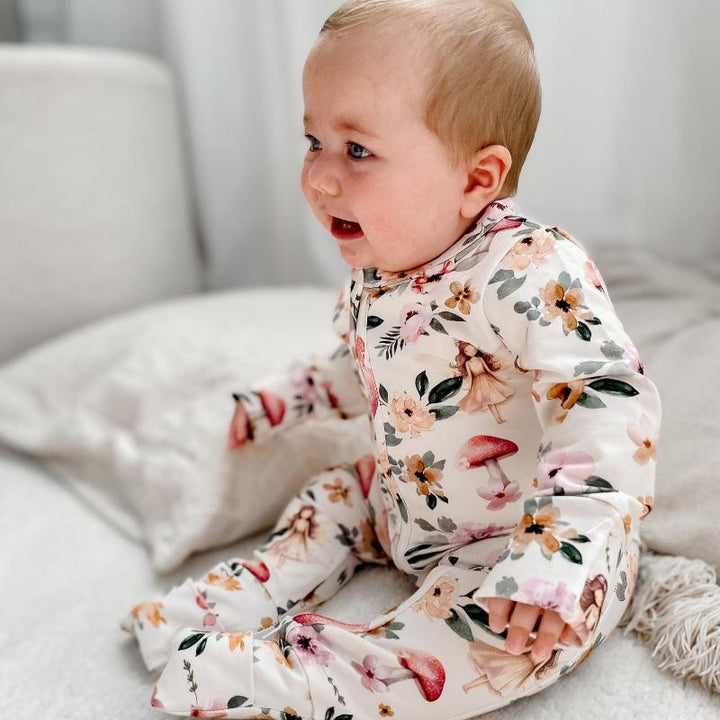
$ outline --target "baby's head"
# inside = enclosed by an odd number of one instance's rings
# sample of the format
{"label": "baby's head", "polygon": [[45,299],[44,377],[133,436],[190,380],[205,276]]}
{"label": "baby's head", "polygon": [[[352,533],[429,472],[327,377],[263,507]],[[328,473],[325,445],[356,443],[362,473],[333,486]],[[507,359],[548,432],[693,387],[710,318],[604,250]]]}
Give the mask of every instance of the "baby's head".
{"label": "baby's head", "polygon": [[310,142],[302,172],[303,192],[317,218],[337,239],[343,259],[354,267],[374,266],[387,271],[405,271],[431,261],[453,244],[476,220],[491,201],[515,194],[521,168],[532,143],[540,114],[540,87],[530,35],[520,14],[510,0],[348,0],[327,19],[304,67],[305,132]]}

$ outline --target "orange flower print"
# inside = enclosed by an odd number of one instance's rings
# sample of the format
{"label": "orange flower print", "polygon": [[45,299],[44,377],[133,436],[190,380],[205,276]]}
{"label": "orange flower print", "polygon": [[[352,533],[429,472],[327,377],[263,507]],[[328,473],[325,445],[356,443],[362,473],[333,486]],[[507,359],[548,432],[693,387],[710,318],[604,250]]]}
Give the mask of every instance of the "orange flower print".
{"label": "orange flower print", "polygon": [[205,582],[210,585],[219,586],[223,587],[225,590],[232,591],[241,590],[242,588],[238,580],[235,576],[225,572],[221,575],[210,572],[205,576]]}
{"label": "orange flower print", "polygon": [[443,475],[441,470],[436,467],[427,467],[421,456],[417,454],[405,459],[405,466],[401,478],[404,482],[416,484],[416,490],[419,495],[427,495],[431,493],[440,497],[445,497],[439,482]]}
{"label": "orange flower print", "polygon": [[574,331],[578,326],[578,319],[592,319],[594,316],[592,311],[582,309],[584,298],[584,293],[580,287],[569,287],[567,292],[562,285],[554,280],[549,280],[545,286],[538,291],[539,296],[545,303],[542,314],[542,319],[549,323],[559,316],[562,320],[565,332]]}
{"label": "orange flower print", "polygon": [[378,713],[379,717],[394,717],[394,712],[390,706],[380,703],[378,706]]}
{"label": "orange flower print", "polygon": [[508,254],[508,261],[511,267],[518,270],[525,270],[532,263],[537,266],[544,264],[547,255],[555,250],[556,239],[546,229],[537,229],[528,236],[519,241],[511,250]]}
{"label": "orange flower print", "polygon": [[458,310],[463,314],[468,315],[471,311],[471,303],[475,303],[479,300],[480,296],[476,291],[472,290],[471,284],[471,280],[468,278],[462,286],[459,282],[454,281],[450,283],[450,290],[453,295],[444,302],[445,306],[452,308],[458,306]]}
{"label": "orange flower print", "polygon": [[390,408],[394,421],[395,428],[397,432],[404,433],[409,432],[411,437],[418,437],[422,430],[430,429],[433,425],[435,421],[435,415],[429,412],[427,409],[405,393],[392,398],[390,404]]}
{"label": "orange flower print", "polygon": [[252,635],[252,633],[241,632],[239,633],[229,633],[227,634],[229,646],[230,651],[234,651],[238,648],[243,652],[245,648],[245,643],[244,639],[247,634]]}
{"label": "orange flower print", "polygon": [[627,430],[629,437],[638,447],[633,455],[633,459],[639,464],[644,465],[651,459],[656,459],[656,455],[658,435],[650,420],[646,414],[643,414],[638,423],[630,423]]}
{"label": "orange flower print", "polygon": [[585,380],[578,380],[558,383],[549,388],[547,392],[547,399],[552,400],[560,400],[560,408],[558,408],[553,419],[558,423],[562,423],[567,415],[567,411],[573,407],[583,394],[586,382]]}
{"label": "orange flower print", "polygon": [[163,606],[161,602],[145,602],[134,606],[131,612],[131,616],[140,620],[147,620],[157,629],[161,623],[167,623],[166,619],[161,615],[160,610]]}
{"label": "orange flower print", "polygon": [[627,514],[623,516],[623,524],[625,533],[628,534],[631,532],[632,526],[632,520],[631,515]]}
{"label": "orange flower print", "polygon": [[276,661],[287,668],[292,669],[293,667],[291,660],[291,656],[289,658],[284,655],[277,640],[270,640],[268,641],[261,641],[270,647],[273,652]]}
{"label": "orange flower print", "polygon": [[344,484],[340,478],[335,478],[333,484],[326,483],[322,484],[324,489],[328,490],[328,497],[331,502],[336,503],[341,501],[345,503],[346,506],[351,507],[352,505],[349,495],[350,487]]}
{"label": "orange flower print", "polygon": [[536,511],[535,515],[525,513],[513,532],[514,546],[524,552],[531,542],[537,542],[545,553],[552,554],[558,551],[561,547],[558,538],[571,537],[577,536],[577,531],[571,528],[558,532],[558,523],[561,513],[559,508],[548,502]]}
{"label": "orange flower print", "polygon": [[637,496],[636,499],[643,504],[643,509],[639,517],[640,520],[644,519],[652,510],[654,498],[651,494],[650,496]]}
{"label": "orange flower print", "polygon": [[414,610],[424,612],[429,616],[438,619],[447,619],[452,617],[452,606],[454,598],[455,585],[449,577],[440,577],[433,585],[417,602],[412,605]]}

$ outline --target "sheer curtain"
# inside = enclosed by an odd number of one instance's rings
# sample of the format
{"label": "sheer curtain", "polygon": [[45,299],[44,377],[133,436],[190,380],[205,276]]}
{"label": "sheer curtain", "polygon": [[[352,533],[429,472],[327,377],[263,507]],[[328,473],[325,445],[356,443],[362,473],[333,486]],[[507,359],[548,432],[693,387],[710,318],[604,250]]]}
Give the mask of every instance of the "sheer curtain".
{"label": "sheer curtain", "polygon": [[[720,22],[720,4],[698,0],[516,0],[534,37],[544,90],[543,117],[519,187],[518,202],[524,210],[574,233],[591,248],[608,242],[650,247],[679,261],[720,262],[714,213],[719,190],[720,144],[715,135],[720,123],[720,44],[715,40]],[[297,282],[338,284],[345,273],[333,242],[305,208],[298,181],[303,153],[301,75],[303,59],[327,14],[339,4],[337,0],[20,0],[27,38],[114,46],[154,53],[166,59],[176,73],[186,132],[189,168],[196,187],[198,227],[205,246],[210,287]],[[33,15],[35,26],[44,21],[45,35],[32,37]]]}

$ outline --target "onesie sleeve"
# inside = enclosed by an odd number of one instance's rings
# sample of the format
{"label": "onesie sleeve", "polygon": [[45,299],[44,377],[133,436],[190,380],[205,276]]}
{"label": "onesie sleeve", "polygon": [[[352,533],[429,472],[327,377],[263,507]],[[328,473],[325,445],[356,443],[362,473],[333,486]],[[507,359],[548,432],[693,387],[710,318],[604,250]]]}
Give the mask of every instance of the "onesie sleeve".
{"label": "onesie sleeve", "polygon": [[621,597],[634,579],[625,578],[626,586],[609,586],[624,555],[639,550],[639,522],[651,511],[655,480],[656,451],[662,414],[657,387],[646,377],[637,352],[617,316],[597,269],[580,243],[556,228],[540,228],[513,244],[490,274],[483,298],[484,309],[493,331],[509,350],[520,370],[531,371],[533,404],[542,429],[531,493],[525,499],[517,523],[502,554],[472,598],[487,611],[484,598],[501,597],[555,610],[584,639],[597,622],[606,594],[617,592]]}
{"label": "onesie sleeve", "polygon": [[331,417],[348,418],[367,413],[368,406],[348,344],[349,312],[349,284],[339,293],[334,309],[333,326],[341,341],[329,354],[312,353],[307,363],[299,363],[284,373],[269,376],[263,379],[256,387],[232,394],[236,401],[243,404],[249,419],[248,438],[256,442],[261,441],[267,436],[308,419]]}

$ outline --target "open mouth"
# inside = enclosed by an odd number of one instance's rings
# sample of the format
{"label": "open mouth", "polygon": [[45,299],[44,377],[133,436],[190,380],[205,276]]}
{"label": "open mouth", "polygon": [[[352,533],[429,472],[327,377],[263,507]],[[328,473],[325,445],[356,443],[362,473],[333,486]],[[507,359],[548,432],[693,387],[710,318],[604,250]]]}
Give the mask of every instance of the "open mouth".
{"label": "open mouth", "polygon": [[363,233],[361,226],[357,222],[341,219],[343,218],[333,217],[332,220],[331,231],[332,235],[338,239],[345,240],[349,240],[361,237]]}

